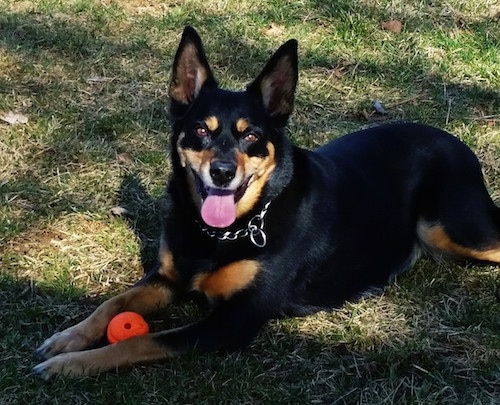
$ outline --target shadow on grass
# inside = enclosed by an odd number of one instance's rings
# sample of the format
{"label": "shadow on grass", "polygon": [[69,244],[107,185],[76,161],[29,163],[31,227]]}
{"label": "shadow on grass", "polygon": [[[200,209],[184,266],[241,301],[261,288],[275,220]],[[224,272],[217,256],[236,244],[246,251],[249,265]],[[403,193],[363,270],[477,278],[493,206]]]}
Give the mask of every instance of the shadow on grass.
{"label": "shadow on grass", "polygon": [[[99,81],[95,87],[102,87],[89,97],[86,81],[92,72],[99,72],[107,67],[112,71],[118,61],[133,55],[135,66],[140,66],[145,56],[155,54],[158,59],[163,58],[159,50],[138,39],[123,41],[119,38],[109,39],[102,35],[104,28],[98,25],[76,23],[62,17],[41,15],[33,13],[7,13],[0,16],[0,42],[13,56],[17,65],[9,74],[9,80],[0,80],[0,95],[15,94],[20,100],[27,100],[30,121],[39,126],[43,135],[32,135],[48,138],[39,146],[34,143],[31,153],[33,158],[31,166],[21,168],[13,180],[0,183],[0,193],[8,199],[7,205],[25,209],[15,226],[5,223],[5,234],[0,236],[3,242],[48,217],[56,217],[70,211],[86,212],[94,210],[93,198],[76,200],[69,194],[47,184],[46,178],[56,176],[60,168],[72,170],[88,163],[113,162],[125,139],[132,130],[155,135],[168,127],[164,109],[167,100],[137,91],[135,82],[129,85],[124,78],[117,77],[126,90],[130,90],[132,94],[124,94],[121,86],[111,96]],[[49,71],[53,65],[63,67],[61,81],[51,75],[47,77],[44,67]],[[147,232],[141,235],[142,246],[149,245],[145,240],[150,236]],[[134,188],[129,176],[124,182],[124,188]],[[54,122],[58,125],[56,130],[49,128]],[[75,71],[81,71],[85,76],[74,75]],[[143,263],[148,265],[149,259],[144,258]],[[79,92],[76,98],[80,100],[75,103],[75,92]],[[135,191],[139,193],[142,188],[136,187]],[[111,98],[114,105],[108,106]],[[103,77],[103,83],[110,79]]]}
{"label": "shadow on grass", "polygon": [[140,242],[141,263],[146,272],[159,262],[158,261],[159,242],[161,231],[161,197],[157,199],[151,196],[138,178],[134,175],[127,175],[123,178],[119,193],[119,206],[125,209],[127,213],[124,217]]}
{"label": "shadow on grass", "polygon": [[[366,344],[367,337],[354,330],[349,341],[335,335],[337,329],[355,327],[356,318],[364,313],[355,309],[341,325],[334,325],[335,314],[325,314],[325,321],[313,317],[272,322],[253,342],[249,348],[229,354],[192,354],[160,364],[136,367],[120,375],[111,373],[89,378],[72,379],[62,378],[46,383],[30,375],[30,368],[37,363],[32,358],[33,349],[54,332],[69,327],[85,317],[98,305],[97,301],[66,294],[56,289],[37,289],[28,281],[21,281],[0,273],[0,299],[3,304],[0,314],[2,358],[2,370],[0,374],[0,402],[7,404],[35,401],[39,404],[51,404],[64,401],[72,404],[145,403],[164,403],[167,399],[175,403],[281,403],[310,403],[314,402],[348,404],[361,403],[370,404],[395,403],[435,404],[468,402],[495,403],[500,387],[495,378],[498,368],[491,353],[480,354],[484,348],[481,334],[470,329],[448,327],[440,337],[435,335],[436,318],[429,320],[429,324],[419,325],[412,319],[407,320],[412,326],[410,333],[397,335],[390,319],[385,319],[384,324],[394,335],[389,341],[383,327],[374,325],[381,333],[382,340],[372,348],[359,349]],[[183,309],[168,309],[159,322],[150,321],[154,330],[179,326],[190,321],[190,314]],[[416,313],[428,311],[428,306],[419,307],[417,298],[401,307],[402,312]],[[418,288],[410,286],[403,293],[419,294]],[[417,284],[421,276],[417,273],[414,277]]]}

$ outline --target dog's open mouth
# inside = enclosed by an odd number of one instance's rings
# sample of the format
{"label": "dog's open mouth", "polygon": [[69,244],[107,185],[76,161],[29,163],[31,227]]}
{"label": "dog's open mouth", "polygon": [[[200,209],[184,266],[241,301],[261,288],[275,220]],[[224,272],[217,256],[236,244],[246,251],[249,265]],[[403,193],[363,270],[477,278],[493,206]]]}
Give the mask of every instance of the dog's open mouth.
{"label": "dog's open mouth", "polygon": [[250,178],[246,179],[236,190],[231,190],[206,186],[199,176],[193,170],[197,191],[201,198],[202,204],[200,213],[203,220],[209,226],[217,228],[224,228],[230,226],[236,219],[236,204],[244,194],[249,184]]}

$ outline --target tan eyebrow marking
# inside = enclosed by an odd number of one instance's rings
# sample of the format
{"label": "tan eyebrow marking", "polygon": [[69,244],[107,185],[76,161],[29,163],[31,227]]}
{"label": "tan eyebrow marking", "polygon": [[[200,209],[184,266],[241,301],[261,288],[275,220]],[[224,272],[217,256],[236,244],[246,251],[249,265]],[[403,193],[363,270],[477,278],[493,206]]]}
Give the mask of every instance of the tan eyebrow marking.
{"label": "tan eyebrow marking", "polygon": [[217,130],[219,126],[219,122],[216,116],[208,116],[210,117],[206,118],[205,123],[208,129],[212,132],[216,131]]}
{"label": "tan eyebrow marking", "polygon": [[241,118],[236,121],[236,130],[240,133],[244,132],[250,125],[249,121],[245,118]]}

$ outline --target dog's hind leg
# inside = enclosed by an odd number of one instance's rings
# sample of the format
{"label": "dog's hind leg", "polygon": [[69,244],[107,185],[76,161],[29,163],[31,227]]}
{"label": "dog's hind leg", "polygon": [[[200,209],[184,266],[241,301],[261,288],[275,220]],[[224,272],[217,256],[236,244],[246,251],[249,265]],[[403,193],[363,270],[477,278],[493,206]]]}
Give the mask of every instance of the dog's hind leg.
{"label": "dog's hind leg", "polygon": [[434,252],[466,259],[500,263],[500,209],[492,201],[483,185],[461,189],[460,196],[446,193],[447,198],[442,201],[437,215],[427,216],[420,220],[417,227],[418,236],[425,247],[429,248]]}
{"label": "dog's hind leg", "polygon": [[446,227],[439,223],[435,223],[431,224],[422,222],[419,225],[418,233],[424,245],[434,251],[447,255],[469,259],[500,263],[500,239],[486,243],[474,243],[474,246],[469,246],[455,242],[453,237],[447,232]]}

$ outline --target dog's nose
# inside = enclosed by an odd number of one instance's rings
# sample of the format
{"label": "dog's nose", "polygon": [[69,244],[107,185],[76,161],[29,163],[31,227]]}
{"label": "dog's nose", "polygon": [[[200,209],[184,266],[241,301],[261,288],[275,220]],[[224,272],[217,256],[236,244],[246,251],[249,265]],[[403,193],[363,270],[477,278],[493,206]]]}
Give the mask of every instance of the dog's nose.
{"label": "dog's nose", "polygon": [[233,162],[225,161],[213,161],[210,166],[210,175],[215,185],[219,187],[227,186],[235,176],[237,167]]}

